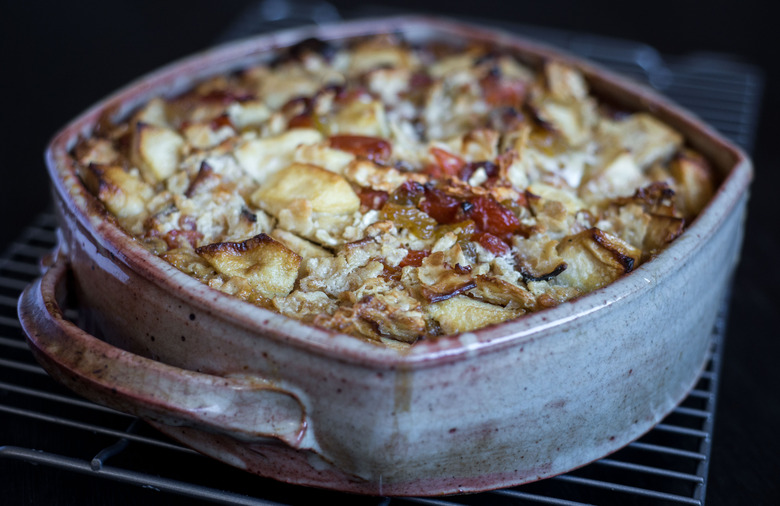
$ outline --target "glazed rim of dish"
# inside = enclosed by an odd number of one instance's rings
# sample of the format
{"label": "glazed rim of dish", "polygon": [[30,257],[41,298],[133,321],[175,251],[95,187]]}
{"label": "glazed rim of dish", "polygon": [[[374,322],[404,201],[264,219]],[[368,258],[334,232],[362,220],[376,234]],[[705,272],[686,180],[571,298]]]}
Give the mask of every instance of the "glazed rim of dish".
{"label": "glazed rim of dish", "polygon": [[[83,229],[116,260],[170,294],[183,300],[195,307],[272,338],[342,360],[389,368],[431,366],[478,352],[501,349],[503,343],[534,339],[554,333],[556,328],[614,304],[633,302],[667,276],[673,276],[680,266],[697,252],[736,208],[752,177],[752,166],[745,154],[691,114],[646,87],[550,47],[504,32],[437,18],[415,16],[368,20],[286,30],[211,49],[175,62],[140,78],[92,107],[55,135],[44,155],[55,192]],[[116,119],[127,117],[130,112],[157,95],[175,96],[202,79],[264,61],[278,50],[310,37],[326,40],[343,40],[365,35],[400,32],[409,38],[486,41],[501,47],[518,50],[536,60],[551,59],[562,61],[580,70],[593,90],[632,110],[647,110],[682,133],[688,143],[709,159],[722,179],[712,200],[682,234],[656,257],[604,287],[562,304],[479,330],[421,341],[406,350],[400,351],[313,326],[254,305],[208,287],[147,250],[129,234],[107,217],[102,205],[80,182],[71,152],[80,136],[88,136],[105,111],[111,111]]]}

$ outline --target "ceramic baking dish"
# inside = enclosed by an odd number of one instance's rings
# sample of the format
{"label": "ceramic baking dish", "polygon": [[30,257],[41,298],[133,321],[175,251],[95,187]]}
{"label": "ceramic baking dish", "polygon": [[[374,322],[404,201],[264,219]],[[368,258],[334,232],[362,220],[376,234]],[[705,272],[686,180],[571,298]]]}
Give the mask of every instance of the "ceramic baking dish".
{"label": "ceramic baking dish", "polygon": [[[711,330],[739,255],[751,169],[747,156],[707,126],[649,90],[589,64],[506,33],[438,19],[404,17],[292,30],[239,42],[199,54],[144,77],[88,110],[55,136],[46,155],[61,232],[60,245],[44,275],[24,292],[19,306],[22,324],[37,359],[53,376],[89,399],[144,417],[163,432],[204,453],[247,471],[289,482],[360,493],[388,495],[428,495],[485,490],[528,482],[562,473],[613,452],[645,433],[677,404],[693,386],[706,360]],[[688,143],[708,158],[722,180],[712,202],[679,238],[658,256],[612,284],[573,301],[486,329],[418,343],[404,352],[302,324],[211,289],[148,252],[116,225],[78,179],[70,152],[80,135],[88,135],[106,110],[121,118],[155,95],[176,95],[202,78],[267,59],[271,50],[313,37],[329,40],[396,31],[413,41],[474,39],[513,49],[533,63],[555,57],[578,67],[598,94],[627,109],[649,111],[684,134]],[[63,296],[75,295],[83,318],[76,324],[63,318]]]}

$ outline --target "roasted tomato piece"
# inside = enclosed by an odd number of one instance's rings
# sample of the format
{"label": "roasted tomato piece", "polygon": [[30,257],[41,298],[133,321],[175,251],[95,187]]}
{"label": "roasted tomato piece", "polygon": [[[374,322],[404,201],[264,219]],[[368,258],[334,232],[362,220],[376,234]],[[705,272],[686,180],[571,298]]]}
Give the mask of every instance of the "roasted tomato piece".
{"label": "roasted tomato piece", "polygon": [[433,218],[440,224],[449,224],[458,221],[458,212],[460,209],[460,201],[454,197],[448,195],[441,190],[434,187],[429,188],[425,187],[425,198],[419,202],[418,207],[427,214]]}
{"label": "roasted tomato piece", "polygon": [[309,97],[298,96],[290,99],[281,108],[282,112],[289,114],[307,114],[312,111],[313,103],[312,99]]}
{"label": "roasted tomato piece", "polygon": [[433,82],[432,77],[425,72],[416,72],[410,77],[407,89],[400,95],[416,104],[421,104],[425,102],[427,91]]}
{"label": "roasted tomato piece", "polygon": [[430,86],[433,82],[433,78],[425,72],[415,72],[411,77],[409,81],[409,85],[411,88],[426,87]]}
{"label": "roasted tomato piece", "polygon": [[294,116],[288,121],[288,128],[316,128],[316,124],[314,118],[310,114],[306,113],[302,113]]}
{"label": "roasted tomato piece", "polygon": [[521,224],[519,220],[512,211],[490,198],[482,196],[478,196],[470,201],[471,206],[466,206],[466,215],[474,221],[479,232],[487,232],[498,237],[504,237],[515,232],[519,228]]}
{"label": "roasted tomato piece", "polygon": [[504,241],[490,233],[483,232],[474,234],[471,236],[471,240],[480,244],[482,247],[496,255],[504,255],[509,252],[510,248]]}
{"label": "roasted tomato piece", "polygon": [[527,92],[525,83],[522,81],[502,78],[499,72],[491,72],[480,80],[480,84],[483,90],[485,100],[489,105],[497,107],[502,106],[520,108],[525,98]]}
{"label": "roasted tomato piece", "polygon": [[359,157],[365,158],[379,164],[385,164],[389,160],[392,153],[392,148],[390,143],[380,138],[367,136],[353,135],[335,135],[329,138],[329,144],[333,148],[349,152]]}
{"label": "roasted tomato piece", "polygon": [[198,97],[199,100],[206,102],[229,104],[233,102],[242,102],[250,100],[254,98],[254,94],[247,92],[243,92],[239,90],[230,90],[214,89]]}
{"label": "roasted tomato piece", "polygon": [[430,152],[436,162],[426,170],[434,177],[451,176],[458,176],[467,163],[467,162],[460,157],[445,150],[435,147],[430,148]]}
{"label": "roasted tomato piece", "polygon": [[398,267],[401,268],[408,266],[421,267],[423,259],[429,255],[431,251],[425,250],[409,250],[405,258],[400,262]]}
{"label": "roasted tomato piece", "polygon": [[373,210],[381,209],[382,207],[387,201],[389,197],[388,193],[384,191],[361,187],[358,192],[358,196],[360,200],[361,205]]}
{"label": "roasted tomato piece", "polygon": [[231,121],[227,114],[223,114],[211,120],[210,125],[211,129],[216,131],[225,126],[229,127],[234,128],[234,126]]}

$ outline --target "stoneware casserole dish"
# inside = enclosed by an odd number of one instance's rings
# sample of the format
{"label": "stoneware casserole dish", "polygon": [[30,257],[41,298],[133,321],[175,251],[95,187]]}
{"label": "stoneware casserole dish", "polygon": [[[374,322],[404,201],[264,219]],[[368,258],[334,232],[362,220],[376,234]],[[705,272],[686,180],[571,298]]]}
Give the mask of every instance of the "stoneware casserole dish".
{"label": "stoneware casserole dish", "polygon": [[[72,122],[55,137],[46,154],[61,231],[59,248],[43,276],[25,291],[19,303],[20,318],[36,358],[57,379],[91,400],[143,417],[164,432],[205,454],[254,473],[294,483],[360,493],[387,495],[430,495],[484,490],[525,483],[565,472],[615,451],[645,433],[679,402],[694,384],[705,363],[713,325],[739,255],[751,165],[743,153],[697,119],[644,88],[545,47],[498,31],[427,18],[394,18],[288,31],[227,45],[187,59],[145,77],[103,101]],[[492,327],[417,344],[403,352],[306,325],[210,289],[149,252],[114,224],[78,179],[70,152],[80,135],[88,135],[106,110],[121,118],[155,95],[181,93],[197,80],[262,60],[270,51],[314,36],[326,40],[400,31],[411,41],[475,39],[511,48],[533,61],[556,57],[581,69],[594,91],[627,109],[649,111],[684,134],[688,143],[710,160],[721,181],[714,199],[682,235],[656,258],[610,285],[575,300]],[[62,316],[65,293],[75,294],[82,319],[78,326]]]}

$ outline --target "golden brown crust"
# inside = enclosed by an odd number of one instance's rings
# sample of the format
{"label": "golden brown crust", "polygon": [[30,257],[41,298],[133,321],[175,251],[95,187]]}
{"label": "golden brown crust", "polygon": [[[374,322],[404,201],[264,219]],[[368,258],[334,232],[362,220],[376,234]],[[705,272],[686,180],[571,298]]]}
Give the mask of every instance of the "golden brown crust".
{"label": "golden brown crust", "polygon": [[680,234],[716,191],[712,172],[704,158],[686,147],[683,136],[648,113],[616,111],[597,102],[580,71],[554,60],[532,69],[509,51],[483,45],[411,47],[394,35],[357,39],[338,46],[309,42],[289,49],[275,63],[209,79],[179,97],[152,100],[119,125],[103,119],[94,136],[79,143],[72,152],[84,184],[122,226],[163,259],[214,288],[303,321],[380,343],[406,346],[422,338],[477,329],[555,305],[610,283],[653,257]]}

